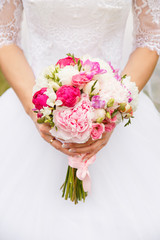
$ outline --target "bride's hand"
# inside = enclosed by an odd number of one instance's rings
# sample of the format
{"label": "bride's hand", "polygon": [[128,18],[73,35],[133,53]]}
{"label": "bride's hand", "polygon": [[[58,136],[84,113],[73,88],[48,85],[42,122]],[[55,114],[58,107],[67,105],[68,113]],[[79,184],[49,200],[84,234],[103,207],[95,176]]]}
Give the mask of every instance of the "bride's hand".
{"label": "bride's hand", "polygon": [[69,151],[70,150],[63,147],[63,143],[62,143],[53,137],[50,132],[51,128],[48,123],[38,124],[37,121],[36,114],[33,113],[31,116],[31,117],[35,124],[42,138],[49,143],[56,149],[67,155],[72,156],[77,156],[77,153],[73,153]]}
{"label": "bride's hand", "polygon": [[70,143],[64,144],[63,148],[64,147],[69,150],[70,153],[83,154],[84,154],[83,159],[86,160],[87,160],[93,156],[104,147],[107,143],[112,133],[113,132],[105,132],[104,134],[103,132],[102,138],[98,140],[93,140],[90,138],[87,143],[82,144]]}

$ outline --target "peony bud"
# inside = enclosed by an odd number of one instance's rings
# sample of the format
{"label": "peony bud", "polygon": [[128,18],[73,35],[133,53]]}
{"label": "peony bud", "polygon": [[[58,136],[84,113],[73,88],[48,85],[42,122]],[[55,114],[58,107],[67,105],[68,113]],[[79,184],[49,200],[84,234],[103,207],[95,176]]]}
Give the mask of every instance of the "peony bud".
{"label": "peony bud", "polygon": [[112,98],[108,101],[107,106],[108,108],[113,106],[115,100]]}
{"label": "peony bud", "polygon": [[107,118],[111,119],[111,115],[108,111],[106,114],[106,115]]}

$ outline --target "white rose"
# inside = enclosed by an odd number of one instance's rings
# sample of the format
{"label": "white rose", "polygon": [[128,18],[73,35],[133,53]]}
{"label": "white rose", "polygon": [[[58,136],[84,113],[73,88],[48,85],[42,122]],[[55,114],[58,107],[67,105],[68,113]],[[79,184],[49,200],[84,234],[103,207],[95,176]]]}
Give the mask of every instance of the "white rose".
{"label": "white rose", "polygon": [[100,119],[104,120],[106,115],[106,113],[104,109],[95,109],[93,112],[93,121],[97,121],[95,120]]}
{"label": "white rose", "polygon": [[77,74],[79,74],[79,70],[78,72],[77,67],[71,66],[67,66],[63,68],[62,68],[57,75],[60,79],[60,81],[62,84],[63,85],[72,85],[72,77]]}
{"label": "white rose", "polygon": [[[91,93],[91,89],[96,80],[93,80],[91,81],[84,86],[83,91],[84,93],[89,94]],[[98,94],[100,89],[99,84],[99,82],[97,81],[94,87],[94,91],[93,89],[92,94],[94,95]]]}

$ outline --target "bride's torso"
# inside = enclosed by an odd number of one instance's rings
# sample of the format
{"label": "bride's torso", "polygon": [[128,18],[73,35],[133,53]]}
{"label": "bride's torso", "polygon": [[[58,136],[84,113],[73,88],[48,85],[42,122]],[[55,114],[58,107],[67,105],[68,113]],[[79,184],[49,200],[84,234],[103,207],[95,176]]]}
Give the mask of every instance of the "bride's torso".
{"label": "bride's torso", "polygon": [[58,59],[65,56],[65,53],[71,52],[78,56],[89,53],[93,56],[102,58],[106,60],[110,60],[113,64],[117,66],[120,64],[122,51],[123,39],[126,22],[131,5],[132,0],[56,0],[23,0],[24,11],[26,18],[28,33],[28,49],[29,61],[36,75],[47,65],[53,63]]}

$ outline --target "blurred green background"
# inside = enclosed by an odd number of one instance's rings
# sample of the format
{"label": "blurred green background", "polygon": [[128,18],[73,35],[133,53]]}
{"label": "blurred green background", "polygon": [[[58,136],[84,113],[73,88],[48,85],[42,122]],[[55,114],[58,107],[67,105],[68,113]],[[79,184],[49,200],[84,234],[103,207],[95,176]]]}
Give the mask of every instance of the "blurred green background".
{"label": "blurred green background", "polygon": [[0,70],[0,95],[2,95],[4,91],[8,89],[9,88],[9,84],[7,83],[4,77],[1,72]]}

